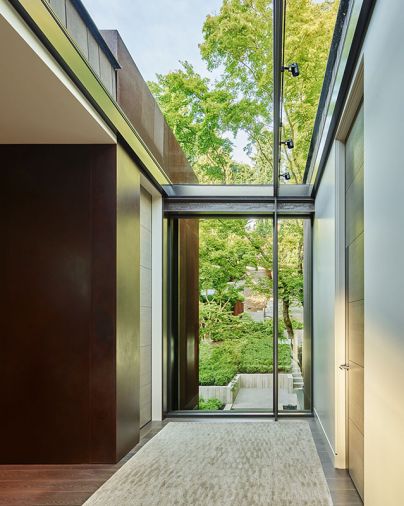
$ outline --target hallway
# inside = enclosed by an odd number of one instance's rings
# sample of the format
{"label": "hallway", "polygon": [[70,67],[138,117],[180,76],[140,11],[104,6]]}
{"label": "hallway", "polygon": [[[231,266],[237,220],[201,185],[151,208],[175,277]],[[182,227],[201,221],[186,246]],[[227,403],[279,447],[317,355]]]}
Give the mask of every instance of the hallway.
{"label": "hallway", "polygon": [[[403,236],[404,150],[396,149],[402,143],[404,66],[392,65],[390,54],[404,54],[404,10],[399,0],[209,0],[198,2],[132,2],[100,0],[0,0],[0,96],[1,212],[0,287],[0,377],[2,409],[0,420],[0,506],[75,506],[87,504],[165,506],[291,506],[340,505],[397,506],[403,504],[404,404],[400,402],[404,381]],[[389,184],[388,198],[381,198],[384,184]]]}
{"label": "hallway", "polygon": [[[207,418],[177,418],[156,422],[149,423],[142,431],[140,442],[129,454],[116,465],[99,465],[27,466],[0,466],[0,506],[48,506],[52,505],[73,506],[80,506],[105,482],[131,458],[165,426],[170,422],[180,423],[184,422],[205,423]],[[327,450],[327,444],[319,427],[314,419],[307,419],[322,466],[327,483],[335,506],[361,505],[361,501],[346,470],[334,469]],[[209,419],[210,422],[221,424],[226,423],[248,422],[254,424],[259,420],[255,418],[234,418],[222,419]],[[286,422],[280,420],[279,425]],[[295,423],[302,423],[301,419]],[[286,421],[291,424],[291,419]]]}

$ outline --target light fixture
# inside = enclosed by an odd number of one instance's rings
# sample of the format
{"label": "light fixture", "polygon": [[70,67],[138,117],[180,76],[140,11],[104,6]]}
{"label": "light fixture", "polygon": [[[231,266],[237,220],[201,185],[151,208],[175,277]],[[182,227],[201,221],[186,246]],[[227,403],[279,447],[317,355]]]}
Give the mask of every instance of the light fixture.
{"label": "light fixture", "polygon": [[288,149],[292,149],[294,148],[294,144],[293,139],[288,139],[285,141],[281,141],[280,144],[282,145],[286,145]]}
{"label": "light fixture", "polygon": [[287,71],[291,73],[293,77],[295,77],[299,76],[300,73],[298,63],[294,62],[288,66],[283,66],[281,67],[281,71]]}

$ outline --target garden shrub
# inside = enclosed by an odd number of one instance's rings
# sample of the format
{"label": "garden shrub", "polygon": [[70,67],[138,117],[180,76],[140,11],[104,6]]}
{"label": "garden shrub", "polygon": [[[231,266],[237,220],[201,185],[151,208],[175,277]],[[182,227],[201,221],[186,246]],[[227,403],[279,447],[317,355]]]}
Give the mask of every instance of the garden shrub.
{"label": "garden shrub", "polygon": [[[199,373],[200,385],[227,385],[237,373],[273,373],[272,319],[261,322],[254,321],[247,315],[235,316],[228,310],[213,303],[209,302],[201,305],[201,310],[203,330],[201,328],[200,357],[200,369]],[[279,344],[279,371],[289,372],[291,367],[291,352],[289,344]]]}
{"label": "garden shrub", "polygon": [[200,397],[199,402],[198,409],[201,410],[219,410],[223,409],[224,405],[219,399],[213,398],[206,400]]}
{"label": "garden shrub", "polygon": [[243,349],[239,366],[239,372],[244,373],[271,373],[273,366],[272,353],[273,355],[272,336],[265,338],[253,336],[251,339],[246,339],[246,343]]}
{"label": "garden shrub", "polygon": [[200,356],[199,361],[199,379],[200,385],[215,385],[219,386],[228,384],[237,373],[237,368],[239,360],[239,353],[238,346],[234,346],[227,342],[215,345],[207,342],[201,342],[199,352]]}

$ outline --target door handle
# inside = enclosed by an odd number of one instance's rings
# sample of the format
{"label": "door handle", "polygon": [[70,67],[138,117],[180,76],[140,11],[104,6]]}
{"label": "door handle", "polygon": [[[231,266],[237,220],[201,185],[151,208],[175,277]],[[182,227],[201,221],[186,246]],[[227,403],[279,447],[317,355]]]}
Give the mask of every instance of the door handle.
{"label": "door handle", "polygon": [[349,364],[342,364],[338,367],[342,370],[346,370],[347,372],[350,368]]}

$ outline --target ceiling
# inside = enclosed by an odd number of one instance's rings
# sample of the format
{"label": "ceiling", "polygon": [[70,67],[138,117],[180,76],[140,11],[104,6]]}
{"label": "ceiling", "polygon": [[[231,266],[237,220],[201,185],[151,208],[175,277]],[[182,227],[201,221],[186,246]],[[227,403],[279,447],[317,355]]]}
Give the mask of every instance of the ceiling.
{"label": "ceiling", "polygon": [[116,144],[116,138],[97,113],[10,5],[1,3],[0,11],[0,144]]}

